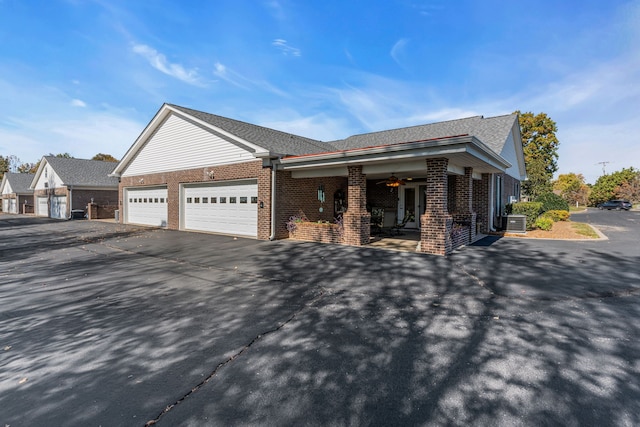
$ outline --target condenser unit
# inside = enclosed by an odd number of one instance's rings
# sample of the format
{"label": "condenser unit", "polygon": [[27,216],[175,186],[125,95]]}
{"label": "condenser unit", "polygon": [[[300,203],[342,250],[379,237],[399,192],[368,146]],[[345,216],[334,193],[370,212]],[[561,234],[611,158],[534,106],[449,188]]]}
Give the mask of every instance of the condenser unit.
{"label": "condenser unit", "polygon": [[526,221],[527,219],[526,215],[508,215],[506,222],[506,231],[514,233],[526,233]]}

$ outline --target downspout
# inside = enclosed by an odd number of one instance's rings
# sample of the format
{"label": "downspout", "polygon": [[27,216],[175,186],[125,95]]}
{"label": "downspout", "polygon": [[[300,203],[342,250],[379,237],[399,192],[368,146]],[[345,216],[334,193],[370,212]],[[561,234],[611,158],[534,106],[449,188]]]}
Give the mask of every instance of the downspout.
{"label": "downspout", "polygon": [[271,234],[268,239],[271,241],[275,240],[276,226],[275,228],[276,218],[276,165],[272,163],[271,172]]}
{"label": "downspout", "polygon": [[71,184],[69,187],[69,214],[67,218],[69,221],[71,218],[71,213],[73,210],[73,189]]}
{"label": "downspout", "polygon": [[488,227],[491,232],[495,232],[496,230],[494,226],[494,208],[495,204],[494,201],[495,187],[494,189],[495,181],[495,175],[491,174],[490,182],[489,197],[489,220]]}

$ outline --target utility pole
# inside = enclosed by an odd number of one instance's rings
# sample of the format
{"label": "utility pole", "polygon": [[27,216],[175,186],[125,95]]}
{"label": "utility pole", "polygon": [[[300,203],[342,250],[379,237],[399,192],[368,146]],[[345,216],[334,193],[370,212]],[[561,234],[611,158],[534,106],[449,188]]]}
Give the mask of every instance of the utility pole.
{"label": "utility pole", "polygon": [[605,175],[606,175],[606,173],[605,168],[607,164],[612,163],[608,161],[603,161],[601,162],[597,162],[596,165],[599,164],[603,165],[602,166],[602,174]]}

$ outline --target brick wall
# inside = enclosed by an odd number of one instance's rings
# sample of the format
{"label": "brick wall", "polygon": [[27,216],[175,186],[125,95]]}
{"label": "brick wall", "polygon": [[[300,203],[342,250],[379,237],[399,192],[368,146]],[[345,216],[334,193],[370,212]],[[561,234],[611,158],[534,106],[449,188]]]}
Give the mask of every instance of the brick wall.
{"label": "brick wall", "polygon": [[[276,238],[289,238],[289,233],[285,225],[290,217],[303,212],[310,222],[325,221],[333,223],[335,219],[334,204],[334,195],[339,190],[347,194],[347,178],[338,177],[305,178],[293,179],[290,171],[278,171],[276,179],[277,198],[276,203]],[[325,202],[321,203],[318,199],[318,189],[321,184],[324,188],[325,194]]]}
{"label": "brick wall", "polygon": [[89,203],[87,206],[87,218],[91,220],[100,219],[111,219],[115,218],[115,210],[117,210],[118,206],[114,204],[108,205],[100,205],[93,203]]}
{"label": "brick wall", "polygon": [[323,224],[308,222],[304,223],[297,223],[294,231],[290,232],[289,237],[298,240],[310,241],[324,243],[331,243],[338,244],[343,242],[343,232],[338,224]]}
{"label": "brick wall", "polygon": [[388,187],[383,184],[376,184],[380,180],[367,180],[367,188],[366,193],[368,210],[374,207],[391,208],[396,209],[398,201],[398,188]]}
{"label": "brick wall", "polygon": [[244,179],[258,179],[258,228],[257,233],[258,239],[268,239],[270,232],[270,213],[271,199],[270,195],[271,181],[270,168],[262,168],[262,160],[237,164],[216,166],[169,172],[141,175],[121,178],[119,189],[119,209],[122,209],[124,187],[146,187],[160,185],[167,185],[168,229],[180,229],[180,185],[187,183],[207,183],[220,182]]}

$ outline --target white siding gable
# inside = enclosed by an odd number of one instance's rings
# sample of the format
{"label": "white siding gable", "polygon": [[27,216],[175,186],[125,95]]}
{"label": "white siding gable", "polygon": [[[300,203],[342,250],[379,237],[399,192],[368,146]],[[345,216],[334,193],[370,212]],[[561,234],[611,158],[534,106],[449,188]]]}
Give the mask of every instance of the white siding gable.
{"label": "white siding gable", "polygon": [[524,165],[521,160],[516,149],[516,142],[514,136],[514,129],[508,135],[507,139],[500,154],[503,158],[509,162],[512,166],[506,170],[507,174],[517,179],[524,179],[525,176]]}
{"label": "white siding gable", "polygon": [[5,195],[12,194],[13,192],[9,182],[7,180],[6,183],[3,189],[2,194]]}
{"label": "white siding gable", "polygon": [[131,176],[188,169],[245,162],[256,159],[252,153],[237,146],[206,130],[172,113],[156,130],[123,172],[122,176]]}
{"label": "white siding gable", "polygon": [[[44,167],[38,179],[34,188],[35,190],[39,190],[49,188],[57,188],[65,186],[63,182],[57,174],[53,170],[47,162]],[[45,187],[45,183],[47,184]]]}

